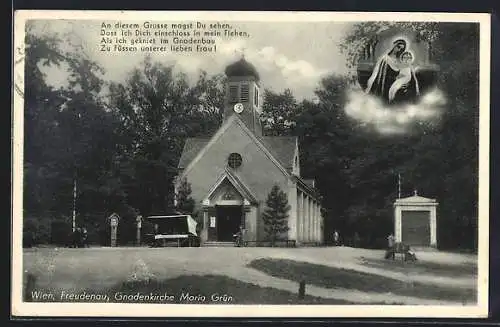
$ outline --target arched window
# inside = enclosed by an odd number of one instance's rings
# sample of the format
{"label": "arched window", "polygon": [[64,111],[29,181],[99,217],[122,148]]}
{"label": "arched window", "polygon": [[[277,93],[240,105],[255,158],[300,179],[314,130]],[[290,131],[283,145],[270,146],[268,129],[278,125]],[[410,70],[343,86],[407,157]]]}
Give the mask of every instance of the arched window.
{"label": "arched window", "polygon": [[242,158],[240,154],[236,153],[231,153],[228,158],[228,164],[231,168],[235,169],[241,166],[242,162]]}

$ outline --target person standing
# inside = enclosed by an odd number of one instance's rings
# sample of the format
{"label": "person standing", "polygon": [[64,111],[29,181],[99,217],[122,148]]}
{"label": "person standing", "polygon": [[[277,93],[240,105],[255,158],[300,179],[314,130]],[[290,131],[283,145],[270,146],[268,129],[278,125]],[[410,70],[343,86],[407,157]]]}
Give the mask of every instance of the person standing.
{"label": "person standing", "polygon": [[340,244],[340,236],[338,231],[336,230],[335,229],[333,237],[334,243],[335,246],[339,246]]}
{"label": "person standing", "polygon": [[360,246],[360,237],[358,233],[359,232],[355,232],[354,234],[353,241],[353,246],[356,248]]}
{"label": "person standing", "polygon": [[71,236],[72,240],[71,243],[71,247],[75,248],[79,248],[81,243],[81,231],[79,227],[78,227],[72,232]]}
{"label": "person standing", "polygon": [[85,247],[89,247],[88,240],[88,233],[86,228],[82,228],[81,233],[81,246],[85,248]]}
{"label": "person standing", "polygon": [[395,242],[395,238],[393,234],[392,233],[387,237],[388,245],[385,257],[387,259],[392,258],[394,261],[395,257],[395,248],[394,250]]}

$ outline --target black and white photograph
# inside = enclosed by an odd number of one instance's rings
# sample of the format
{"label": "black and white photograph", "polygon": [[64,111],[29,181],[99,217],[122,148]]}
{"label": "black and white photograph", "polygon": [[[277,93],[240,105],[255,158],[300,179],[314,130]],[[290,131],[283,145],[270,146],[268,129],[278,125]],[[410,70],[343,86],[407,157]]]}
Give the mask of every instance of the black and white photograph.
{"label": "black and white photograph", "polygon": [[176,316],[303,317],[484,317],[488,315],[490,15],[484,14],[276,12],[16,11],[13,59],[12,299],[12,315],[55,316],[168,317]]}

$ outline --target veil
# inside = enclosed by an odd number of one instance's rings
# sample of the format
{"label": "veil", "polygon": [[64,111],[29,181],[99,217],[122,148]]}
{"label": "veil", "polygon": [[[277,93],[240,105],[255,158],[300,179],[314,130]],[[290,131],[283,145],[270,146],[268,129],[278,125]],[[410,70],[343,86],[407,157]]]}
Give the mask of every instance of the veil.
{"label": "veil", "polygon": [[[372,87],[384,61],[394,70],[399,72],[399,67],[396,66],[392,60],[387,60],[391,57],[388,56],[394,48],[395,44],[398,40],[403,40],[408,48],[409,44],[408,40],[406,38],[398,36],[399,37],[394,38],[391,43],[393,46],[385,51],[379,58],[376,63],[373,70],[371,75],[367,82],[367,86],[365,90],[366,93],[369,93]],[[385,80],[385,73],[384,71],[382,79]]]}

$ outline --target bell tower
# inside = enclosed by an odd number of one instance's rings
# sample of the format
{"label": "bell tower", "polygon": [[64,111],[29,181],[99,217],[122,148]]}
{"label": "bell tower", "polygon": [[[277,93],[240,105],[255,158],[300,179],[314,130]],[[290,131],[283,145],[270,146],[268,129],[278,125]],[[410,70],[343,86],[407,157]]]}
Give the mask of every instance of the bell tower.
{"label": "bell tower", "polygon": [[243,57],[225,68],[225,73],[227,77],[227,82],[225,88],[225,95],[223,121],[226,121],[230,116],[234,114],[238,115],[250,130],[257,136],[262,136],[262,129],[259,117],[262,109],[262,97],[260,87],[260,78],[256,68]]}

